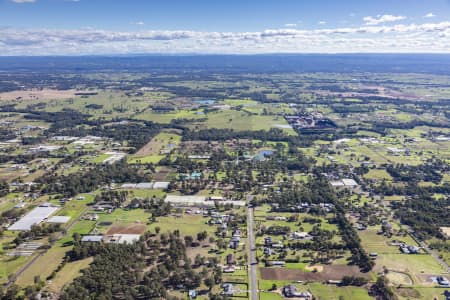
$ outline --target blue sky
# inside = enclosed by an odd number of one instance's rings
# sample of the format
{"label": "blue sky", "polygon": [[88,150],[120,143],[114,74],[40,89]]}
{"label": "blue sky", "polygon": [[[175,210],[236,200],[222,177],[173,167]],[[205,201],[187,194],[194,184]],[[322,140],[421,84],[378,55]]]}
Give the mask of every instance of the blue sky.
{"label": "blue sky", "polygon": [[131,0],[0,0],[0,55],[80,54],[173,53],[258,53],[283,52],[296,53],[315,52],[450,52],[450,0],[300,0]]}

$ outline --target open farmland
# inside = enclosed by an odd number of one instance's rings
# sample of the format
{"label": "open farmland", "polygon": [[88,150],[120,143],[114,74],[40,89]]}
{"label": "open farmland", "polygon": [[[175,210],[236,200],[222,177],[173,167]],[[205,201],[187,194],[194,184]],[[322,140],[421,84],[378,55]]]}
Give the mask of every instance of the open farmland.
{"label": "open farmland", "polygon": [[[425,75],[414,68],[407,72],[365,72],[361,66],[350,71],[283,72],[236,69],[233,65],[201,71],[205,62],[196,62],[198,68],[165,66],[143,69],[147,62],[135,57],[142,64],[139,68],[126,58],[127,70],[105,65],[101,72],[80,62],[86,73],[68,68],[64,73],[42,73],[0,72],[0,86],[11,92],[0,94],[0,280],[6,291],[31,300],[37,292],[44,299],[83,299],[90,295],[95,299],[122,299],[124,294],[134,299],[187,299],[195,294],[197,299],[287,299],[291,291],[306,299],[383,299],[388,294],[397,299],[439,299],[444,297],[445,278],[449,279],[448,219],[450,171],[450,139],[448,75],[442,73]],[[113,291],[110,298],[104,291]]]}

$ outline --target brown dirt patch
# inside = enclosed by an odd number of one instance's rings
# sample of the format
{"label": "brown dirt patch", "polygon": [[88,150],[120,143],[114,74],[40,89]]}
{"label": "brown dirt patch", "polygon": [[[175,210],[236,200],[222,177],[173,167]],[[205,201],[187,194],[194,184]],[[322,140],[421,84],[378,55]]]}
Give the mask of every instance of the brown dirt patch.
{"label": "brown dirt patch", "polygon": [[159,154],[161,147],[160,143],[159,143],[153,139],[152,139],[145,145],[136,152],[136,156],[144,156],[154,154]]}
{"label": "brown dirt patch", "polygon": [[369,278],[371,276],[367,273],[361,273],[357,266],[337,265],[332,265],[330,266],[324,266],[322,272],[306,272],[301,270],[295,269],[273,268],[260,268],[261,278],[264,280],[291,280],[314,281],[341,280],[343,276],[355,276]]}
{"label": "brown dirt patch", "polygon": [[108,230],[106,234],[108,235],[117,234],[143,234],[146,230],[146,226],[143,224],[131,224],[126,226],[120,225],[112,225]]}
{"label": "brown dirt patch", "polygon": [[157,172],[153,175],[155,181],[165,181],[170,172],[174,172],[174,170],[166,167],[160,167]]}

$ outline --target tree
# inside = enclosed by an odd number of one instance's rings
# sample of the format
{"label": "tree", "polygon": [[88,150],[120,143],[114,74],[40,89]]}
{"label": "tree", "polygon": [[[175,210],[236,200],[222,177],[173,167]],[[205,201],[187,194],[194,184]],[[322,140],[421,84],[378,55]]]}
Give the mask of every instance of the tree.
{"label": "tree", "polygon": [[208,287],[209,291],[211,291],[215,284],[215,282],[213,278],[209,277],[208,277],[204,279],[204,284]]}
{"label": "tree", "polygon": [[206,239],[208,235],[206,231],[201,231],[203,232],[199,232],[197,235],[197,239],[198,241],[202,241]]}
{"label": "tree", "polygon": [[380,276],[382,277],[378,277],[376,282],[374,286],[372,286],[372,291],[380,298],[378,299],[387,300],[396,300],[398,299],[396,295],[394,293],[389,285],[389,281],[388,280],[385,276]]}
{"label": "tree", "polygon": [[191,247],[191,246],[193,242],[193,237],[189,235],[188,235],[184,237],[184,240],[187,247]]}

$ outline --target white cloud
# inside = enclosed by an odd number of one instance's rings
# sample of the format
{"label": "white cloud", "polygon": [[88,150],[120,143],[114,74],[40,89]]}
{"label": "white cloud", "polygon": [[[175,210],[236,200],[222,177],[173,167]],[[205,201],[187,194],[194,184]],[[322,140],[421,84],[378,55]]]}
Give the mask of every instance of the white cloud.
{"label": "white cloud", "polygon": [[142,26],[146,24],[142,21],[137,21],[139,22],[131,22],[132,25],[135,25]]}
{"label": "white cloud", "polygon": [[437,15],[435,15],[431,12],[423,16],[423,18],[432,18],[436,16]]}
{"label": "white cloud", "polygon": [[404,20],[407,18],[404,16],[384,15],[377,15],[376,17],[368,16],[364,17],[363,20],[364,21],[366,25],[377,25],[388,22],[394,22]]}
{"label": "white cloud", "polygon": [[288,23],[283,25],[286,27],[297,27],[297,24],[295,23]]}
{"label": "white cloud", "polygon": [[320,25],[324,25],[327,23],[324,21],[319,21],[318,24]]}
{"label": "white cloud", "polygon": [[163,30],[112,31],[87,28],[76,30],[28,29],[0,28],[0,55],[46,55],[65,54],[69,55],[90,54],[164,53],[337,53],[360,52],[441,52],[450,53],[450,20],[449,22],[414,24],[405,24],[352,27],[322,28],[309,30],[292,28],[270,29],[262,31],[248,32],[209,32],[182,30],[175,31]]}
{"label": "white cloud", "polygon": [[35,0],[11,0],[12,2],[21,4],[24,3],[33,3],[37,1]]}

